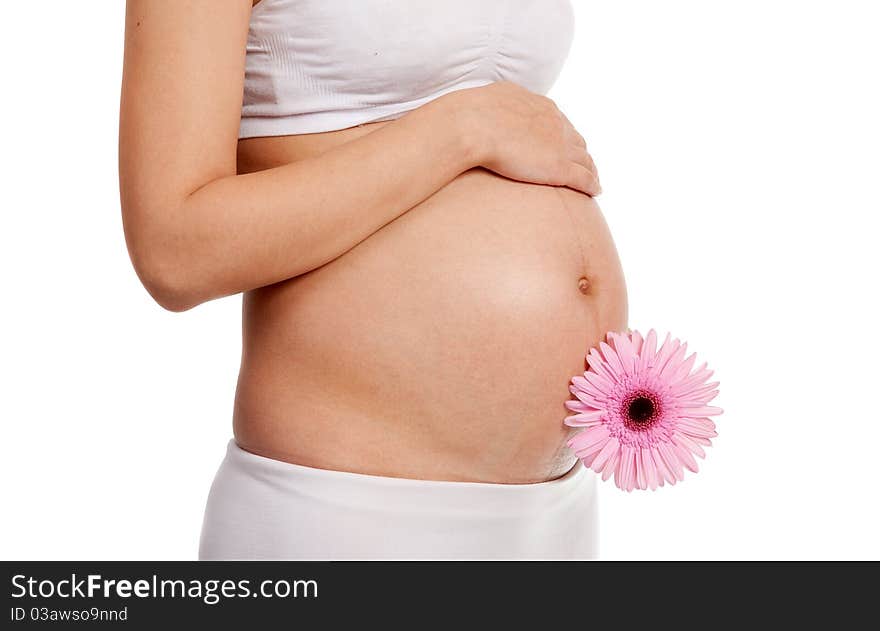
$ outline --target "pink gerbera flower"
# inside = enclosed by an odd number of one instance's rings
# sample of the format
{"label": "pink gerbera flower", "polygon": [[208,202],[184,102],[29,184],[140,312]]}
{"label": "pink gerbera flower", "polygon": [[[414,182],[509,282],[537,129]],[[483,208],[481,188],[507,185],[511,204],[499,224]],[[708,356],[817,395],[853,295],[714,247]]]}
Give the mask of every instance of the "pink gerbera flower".
{"label": "pink gerbera flower", "polygon": [[717,394],[719,382],[705,382],[713,373],[703,364],[693,372],[695,353],[685,359],[686,345],[668,335],[658,351],[656,333],[652,328],[644,339],[636,330],[628,334],[609,332],[598,349],[592,348],[587,356],[588,369],[584,374],[573,378],[570,391],[578,399],[566,401],[566,407],[576,413],[563,421],[567,426],[584,428],[567,442],[585,465],[607,480],[613,473],[617,487],[626,490],[655,488],[683,480],[683,468],[697,473],[698,467],[694,455],[706,457],[702,447],[711,445],[711,438],[717,436],[711,416],[721,414],[721,408],[707,405]]}

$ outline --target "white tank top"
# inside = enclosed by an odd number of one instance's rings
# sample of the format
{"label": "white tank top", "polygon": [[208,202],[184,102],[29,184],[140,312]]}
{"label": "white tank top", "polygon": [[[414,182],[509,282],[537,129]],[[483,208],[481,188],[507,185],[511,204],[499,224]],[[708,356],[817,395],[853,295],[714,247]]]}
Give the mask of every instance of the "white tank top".
{"label": "white tank top", "polygon": [[368,122],[394,119],[448,92],[506,79],[542,95],[552,86],[570,49],[574,28],[571,0],[261,0],[252,10],[247,45],[243,103],[239,137],[274,136],[337,130]]}

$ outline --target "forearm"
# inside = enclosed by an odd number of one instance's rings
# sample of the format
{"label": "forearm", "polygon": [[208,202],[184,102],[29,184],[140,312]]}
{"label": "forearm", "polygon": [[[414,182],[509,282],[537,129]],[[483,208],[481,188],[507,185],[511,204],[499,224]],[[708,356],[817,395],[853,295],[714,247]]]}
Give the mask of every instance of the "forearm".
{"label": "forearm", "polygon": [[258,172],[215,179],[189,195],[160,222],[154,222],[161,256],[163,281],[158,291],[168,295],[156,298],[170,309],[182,310],[208,300],[295,277],[331,261],[444,186],[462,172],[475,165],[469,141],[454,105],[434,101],[379,129],[317,157]]}

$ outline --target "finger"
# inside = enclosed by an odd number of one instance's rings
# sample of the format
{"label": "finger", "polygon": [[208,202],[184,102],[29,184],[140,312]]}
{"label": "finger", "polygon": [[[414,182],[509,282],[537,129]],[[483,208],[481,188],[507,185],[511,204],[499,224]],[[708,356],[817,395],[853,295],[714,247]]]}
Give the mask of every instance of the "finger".
{"label": "finger", "polygon": [[573,143],[577,146],[586,150],[587,144],[583,136],[572,126],[569,131],[569,135]]}
{"label": "finger", "polygon": [[598,171],[596,166],[591,155],[587,153],[588,164],[587,167],[596,178],[600,182]]}
{"label": "finger", "polygon": [[566,124],[567,133],[575,144],[585,149],[587,145],[584,138],[577,130],[568,118],[564,113],[560,112],[561,115]]}
{"label": "finger", "polygon": [[597,169],[593,160],[589,153],[582,148],[573,146],[570,146],[567,158],[568,157],[570,161],[580,164],[590,171],[597,180],[599,179]]}
{"label": "finger", "polygon": [[591,196],[596,196],[602,193],[601,187],[595,174],[581,164],[574,162],[570,162],[568,176],[566,179],[566,186],[583,192]]}
{"label": "finger", "polygon": [[566,153],[566,157],[571,161],[582,165],[587,168],[592,168],[592,160],[587,152],[582,147],[575,145],[568,145]]}

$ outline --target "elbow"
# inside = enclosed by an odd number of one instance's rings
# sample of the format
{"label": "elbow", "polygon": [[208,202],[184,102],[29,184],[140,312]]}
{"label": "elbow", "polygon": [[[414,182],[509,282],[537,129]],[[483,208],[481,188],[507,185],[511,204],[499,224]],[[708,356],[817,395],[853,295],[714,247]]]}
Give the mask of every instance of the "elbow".
{"label": "elbow", "polygon": [[192,293],[181,287],[168,279],[156,279],[149,282],[144,281],[144,285],[150,295],[160,307],[168,311],[178,313],[187,311],[198,305],[201,301],[195,298]]}
{"label": "elbow", "polygon": [[180,270],[171,269],[160,263],[153,262],[135,266],[136,272],[147,291],[157,304],[167,311],[179,313],[193,308],[202,302],[196,295],[191,283],[187,282],[184,273]]}
{"label": "elbow", "polygon": [[152,204],[148,205],[142,200],[127,200],[123,198],[122,211],[124,236],[130,259],[138,278],[153,300],[165,310],[178,313],[187,311],[207,301],[222,295],[218,290],[220,278],[216,272],[217,258],[213,251],[212,240],[197,226],[181,220],[186,214],[185,208],[175,203],[163,205]]}
{"label": "elbow", "polygon": [[162,251],[162,248],[143,245],[128,248],[136,274],[147,291],[157,304],[168,311],[180,313],[191,309],[204,301],[199,290],[198,283],[194,280],[190,265],[179,256],[174,256]]}

